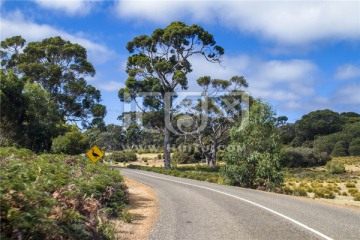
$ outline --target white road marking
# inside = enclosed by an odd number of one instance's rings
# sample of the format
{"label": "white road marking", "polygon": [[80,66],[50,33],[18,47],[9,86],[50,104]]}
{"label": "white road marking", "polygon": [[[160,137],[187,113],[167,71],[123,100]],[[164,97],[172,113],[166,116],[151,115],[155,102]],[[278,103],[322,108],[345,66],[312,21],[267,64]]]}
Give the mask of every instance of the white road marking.
{"label": "white road marking", "polygon": [[243,198],[224,192],[210,188],[194,184],[184,182],[176,180],[169,179],[161,177],[154,176],[147,174],[134,171],[126,169],[125,171],[127,171],[146,176],[153,178],[169,181],[191,186],[200,188],[219,193],[224,195],[229,196],[234,198],[251,204],[268,211],[283,218],[296,224],[316,234],[325,239],[329,240],[333,240],[333,239],[318,231],[298,221],[287,216],[276,211],[259,204]]}

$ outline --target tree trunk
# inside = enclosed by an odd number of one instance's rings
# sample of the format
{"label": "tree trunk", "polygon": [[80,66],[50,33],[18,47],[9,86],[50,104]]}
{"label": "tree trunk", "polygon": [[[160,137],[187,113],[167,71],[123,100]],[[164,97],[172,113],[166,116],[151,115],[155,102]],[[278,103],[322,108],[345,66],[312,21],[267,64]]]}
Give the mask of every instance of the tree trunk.
{"label": "tree trunk", "polygon": [[217,143],[215,140],[211,145],[211,159],[210,164],[209,164],[211,168],[217,167],[216,166],[216,161],[217,147]]}
{"label": "tree trunk", "polygon": [[170,141],[170,130],[166,127],[165,126],[164,147],[164,165],[165,169],[171,169],[170,156],[170,146],[171,148]]}
{"label": "tree trunk", "polygon": [[209,165],[210,165],[211,159],[209,155],[205,155],[206,164]]}

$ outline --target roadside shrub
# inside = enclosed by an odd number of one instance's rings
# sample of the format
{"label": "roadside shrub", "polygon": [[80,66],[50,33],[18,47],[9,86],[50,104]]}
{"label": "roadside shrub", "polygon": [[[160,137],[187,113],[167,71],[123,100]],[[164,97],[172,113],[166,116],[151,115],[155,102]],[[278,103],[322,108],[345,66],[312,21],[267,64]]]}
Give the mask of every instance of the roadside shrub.
{"label": "roadside shrub", "polygon": [[35,155],[34,154],[31,150],[25,149],[20,149],[13,147],[1,147],[0,150],[0,159],[10,159],[15,157],[19,159],[28,158],[29,158]]}
{"label": "roadside shrub", "polygon": [[331,157],[325,152],[319,152],[314,149],[310,148],[298,147],[296,148],[290,147],[286,149],[285,153],[285,157],[282,162],[283,166],[292,168],[299,167],[307,167],[324,165],[325,163],[331,160]]}
{"label": "roadside shrub", "polygon": [[307,196],[307,193],[305,189],[300,187],[301,188],[296,188],[294,191],[294,195],[299,196]]}
{"label": "roadside shrub", "polygon": [[353,197],[354,195],[354,194],[358,193],[358,189],[354,188],[349,188],[348,191]]}
{"label": "roadside shrub", "polygon": [[346,182],[346,187],[349,188],[355,188],[356,187],[355,183],[349,182],[347,184]]}
{"label": "roadside shrub", "polygon": [[137,161],[137,157],[135,153],[133,152],[115,151],[112,154],[107,156],[106,158],[107,160],[111,160],[117,162],[132,162]]}
{"label": "roadside shrub", "polygon": [[161,160],[162,159],[162,155],[160,154],[158,154],[157,157],[158,160]]}
{"label": "roadside shrub", "polygon": [[185,147],[177,150],[174,153],[171,157],[171,159],[175,165],[178,164],[179,164],[197,163],[201,161],[201,153],[193,148],[187,149]]}
{"label": "roadside shrub", "polygon": [[315,197],[317,198],[321,198],[334,199],[335,197],[334,193],[329,189],[327,188],[322,187],[318,188],[314,188]]}
{"label": "roadside shrub", "polygon": [[285,186],[281,189],[285,192],[284,193],[289,195],[293,194],[294,190],[290,187],[289,186]]}
{"label": "roadside shrub", "polygon": [[353,198],[354,196],[354,201],[360,201],[360,193],[358,193],[354,194]]}
{"label": "roadside shrub", "polygon": [[326,166],[327,171],[328,171],[333,174],[341,174],[345,172],[345,168],[344,164],[336,162],[331,162],[331,161],[327,163]]}
{"label": "roadside shrub", "polygon": [[16,156],[6,161],[0,161],[0,177],[1,181],[0,196],[1,209],[0,214],[1,237],[5,239],[18,239],[20,235],[22,239],[106,239],[106,236],[110,236],[107,221],[107,217],[120,215],[128,201],[126,186],[123,183],[123,179],[118,171],[113,171],[105,165],[98,163],[93,163],[84,157],[46,154],[38,156],[33,155],[29,158],[21,159]]}

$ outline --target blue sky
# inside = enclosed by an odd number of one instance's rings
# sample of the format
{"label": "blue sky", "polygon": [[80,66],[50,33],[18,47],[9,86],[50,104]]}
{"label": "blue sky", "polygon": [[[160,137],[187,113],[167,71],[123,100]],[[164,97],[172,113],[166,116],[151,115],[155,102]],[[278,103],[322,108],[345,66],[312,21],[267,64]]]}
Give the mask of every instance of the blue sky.
{"label": "blue sky", "polygon": [[352,111],[360,113],[360,1],[218,1],[145,1],[105,1],[70,0],[58,1],[44,0],[12,1],[0,0],[1,12],[1,40],[16,35],[21,35],[28,41],[39,41],[50,36],[59,36],[74,43],[78,43],[87,48],[90,61],[94,64],[97,71],[96,77],[87,79],[88,83],[102,91],[102,104],[107,106],[106,123],[121,123],[116,119],[122,110],[122,105],[117,96],[118,90],[123,87],[126,79],[125,67],[128,54],[125,48],[127,42],[141,34],[150,34],[156,28],[165,27],[172,21],[183,21],[188,24],[198,24],[214,35],[215,41],[226,50],[221,65],[207,63],[199,57],[191,59],[194,71],[189,75],[190,87],[189,91],[196,91],[195,81],[199,76],[209,75],[215,78],[227,79],[235,75],[244,75],[250,86],[248,90],[251,95],[262,98],[271,104],[278,114],[288,116],[290,122],[294,122],[304,114],[314,110],[329,108],[339,112]]}

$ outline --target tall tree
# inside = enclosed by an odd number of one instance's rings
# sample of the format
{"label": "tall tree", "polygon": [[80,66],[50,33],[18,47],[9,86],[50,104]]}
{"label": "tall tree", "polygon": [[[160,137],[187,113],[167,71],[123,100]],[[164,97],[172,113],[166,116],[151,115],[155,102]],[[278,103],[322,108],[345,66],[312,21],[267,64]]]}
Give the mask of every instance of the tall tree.
{"label": "tall tree", "polygon": [[27,104],[27,100],[23,93],[25,83],[20,79],[11,71],[6,72],[4,69],[0,69],[0,98],[1,102],[0,107],[0,146],[4,146],[16,144],[17,140],[22,138],[22,124],[25,118],[25,113]]}
{"label": "tall tree", "polygon": [[60,113],[67,121],[80,122],[85,127],[93,125],[103,125],[103,119],[106,113],[105,106],[100,104],[101,96],[98,90],[86,82],[85,78],[95,76],[95,70],[93,66],[87,59],[87,52],[85,48],[79,45],[64,40],[59,37],[54,37],[45,39],[40,42],[30,42],[21,53],[21,48],[25,45],[25,41],[20,35],[1,41],[1,64],[3,69],[10,70],[19,75],[25,82],[38,83],[51,94],[51,100],[57,104]]}
{"label": "tall tree", "polygon": [[[159,96],[149,96],[145,98],[144,106],[160,109],[164,109],[164,117],[171,116],[172,93],[180,89],[184,90],[188,88],[187,74],[192,71],[190,58],[197,55],[203,56],[208,62],[220,62],[220,57],[224,52],[223,48],[217,45],[212,35],[199,26],[195,25],[188,26],[182,22],[173,22],[164,29],[159,28],[153,31],[152,35],[142,35],[135,38],[127,44],[127,49],[132,55],[128,58],[127,65],[127,69],[128,77],[125,88],[120,89],[119,94],[120,101],[136,100],[140,92],[160,92]],[[171,128],[170,123],[164,120],[164,148],[165,168],[170,169],[170,138]]]}

